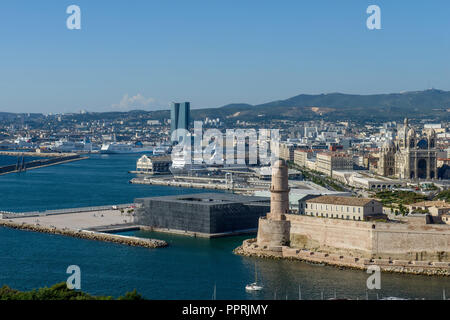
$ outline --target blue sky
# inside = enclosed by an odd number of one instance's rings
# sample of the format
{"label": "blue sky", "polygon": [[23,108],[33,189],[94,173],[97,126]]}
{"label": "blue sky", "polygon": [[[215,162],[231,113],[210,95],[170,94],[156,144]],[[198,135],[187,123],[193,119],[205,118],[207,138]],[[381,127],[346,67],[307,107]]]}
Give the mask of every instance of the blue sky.
{"label": "blue sky", "polygon": [[[216,107],[237,102],[256,104],[290,97],[302,93],[320,93],[339,92],[368,94],[420,90],[433,87],[450,91],[450,2],[446,0],[423,1],[303,0],[191,0],[109,0],[41,0],[1,0],[0,5],[0,111],[21,112],[74,112],[84,109],[92,111],[126,110],[136,108],[150,110],[167,108],[170,101],[190,101],[194,108]],[[66,25],[66,8],[73,3],[81,7],[82,30],[67,30]],[[372,4],[380,5],[382,30],[366,29],[366,8]]]}

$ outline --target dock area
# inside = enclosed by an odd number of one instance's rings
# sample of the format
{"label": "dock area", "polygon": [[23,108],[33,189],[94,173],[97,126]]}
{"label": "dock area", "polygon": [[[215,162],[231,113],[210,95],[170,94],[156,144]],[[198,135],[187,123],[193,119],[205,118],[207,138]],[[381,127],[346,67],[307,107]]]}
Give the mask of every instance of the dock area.
{"label": "dock area", "polygon": [[[240,186],[240,185],[214,181],[209,180],[205,177],[203,181],[193,181],[194,179],[191,177],[188,178],[192,181],[184,181],[179,179],[176,179],[172,176],[160,176],[156,177],[134,178],[130,180],[130,183],[135,184],[139,184],[156,185],[177,187],[184,188],[206,189],[209,190],[223,190],[230,191],[238,193],[250,193],[254,191],[260,190],[264,190],[265,188],[252,187],[246,186]],[[198,180],[203,178],[194,178]]]}

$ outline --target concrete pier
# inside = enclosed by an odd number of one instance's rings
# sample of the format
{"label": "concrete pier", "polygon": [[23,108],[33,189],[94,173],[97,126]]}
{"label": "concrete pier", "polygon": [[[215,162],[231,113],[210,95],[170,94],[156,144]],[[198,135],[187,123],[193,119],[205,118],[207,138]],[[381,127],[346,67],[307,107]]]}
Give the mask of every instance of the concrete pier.
{"label": "concrete pier", "polygon": [[140,226],[134,224],[134,215],[132,205],[117,205],[113,206],[108,206],[85,208],[80,208],[56,210],[43,212],[34,212],[22,214],[7,213],[3,212],[0,216],[0,227],[5,227],[23,230],[62,235],[92,240],[112,242],[134,246],[140,246],[150,248],[156,248],[168,246],[166,242],[161,240],[124,236],[113,234],[110,232],[115,232],[133,230],[139,230]]}

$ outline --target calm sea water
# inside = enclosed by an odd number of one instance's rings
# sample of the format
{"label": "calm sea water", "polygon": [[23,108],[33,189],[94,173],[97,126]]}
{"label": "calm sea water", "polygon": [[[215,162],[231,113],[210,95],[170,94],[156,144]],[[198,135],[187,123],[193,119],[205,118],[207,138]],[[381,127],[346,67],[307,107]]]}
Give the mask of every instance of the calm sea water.
{"label": "calm sea water", "polygon": [[[346,270],[297,262],[240,257],[232,254],[232,250],[248,237],[234,237],[218,239],[199,239],[159,233],[131,232],[125,234],[164,239],[170,243],[169,247],[161,249],[136,248],[114,244],[0,228],[0,283],[22,290],[48,286],[67,279],[66,270],[69,265],[78,265],[81,269],[82,289],[93,294],[118,296],[135,288],[148,299],[211,299],[216,285],[216,299],[298,299],[300,290],[303,299],[320,299],[323,291],[323,298],[342,297],[365,299],[367,274],[362,271]],[[0,176],[1,210],[24,211],[130,202],[137,197],[198,192],[203,190],[184,189],[127,184],[133,176],[126,172],[135,168],[136,156],[124,155],[97,155],[88,160],[38,169],[19,174]],[[411,298],[441,299],[443,288],[450,296],[450,279],[421,276],[382,274],[381,283],[382,289],[377,291],[379,297],[393,296]],[[256,263],[259,278],[266,288],[260,293],[250,294],[245,292],[244,286],[254,280]],[[370,291],[369,299],[376,299],[376,292]]]}
{"label": "calm sea water", "polygon": [[[0,155],[0,166],[5,166],[13,164],[17,164],[18,161],[22,162],[22,158],[20,158],[13,156],[6,156]],[[34,160],[43,159],[43,157],[24,157],[24,161],[27,162],[33,161]]]}

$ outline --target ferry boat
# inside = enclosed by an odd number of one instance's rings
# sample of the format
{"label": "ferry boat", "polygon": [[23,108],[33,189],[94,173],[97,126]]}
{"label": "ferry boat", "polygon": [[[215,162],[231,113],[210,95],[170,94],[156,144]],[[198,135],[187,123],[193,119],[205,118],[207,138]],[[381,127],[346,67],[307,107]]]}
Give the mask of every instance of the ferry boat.
{"label": "ferry boat", "polygon": [[162,143],[154,147],[153,151],[153,155],[157,156],[160,155],[164,155],[168,154],[171,148],[171,145],[166,143]]}
{"label": "ferry boat", "polygon": [[15,148],[18,149],[24,149],[31,148],[35,147],[35,143],[34,145],[30,137],[18,137],[18,138],[14,140]]}
{"label": "ferry boat", "polygon": [[191,175],[196,171],[200,170],[204,170],[208,167],[202,162],[203,163],[194,163],[193,159],[195,159],[196,155],[194,155],[192,159],[187,160],[186,157],[185,158],[183,154],[172,154],[172,164],[170,168],[169,169],[170,171],[174,176],[179,175]]}
{"label": "ferry boat", "polygon": [[77,141],[77,142],[66,140],[68,139],[62,139],[52,144],[49,148],[52,150],[60,152],[74,152],[87,153],[92,152],[96,149],[95,148],[88,138],[86,138],[82,141]]}
{"label": "ferry boat", "polygon": [[209,157],[208,161],[205,161],[206,154],[203,153],[203,149],[198,150],[195,148],[191,152],[191,158],[189,159],[184,153],[184,151],[172,153],[172,165],[169,169],[173,175],[191,175],[199,172],[207,170],[208,166],[220,165],[224,165],[224,159],[222,153],[218,151],[219,146],[216,142],[211,148]]}
{"label": "ferry boat", "polygon": [[135,144],[129,143],[121,143],[113,142],[111,143],[103,144],[101,148],[100,152],[104,154],[125,154],[138,153],[153,152],[153,147],[146,147],[140,142],[136,142]]}

